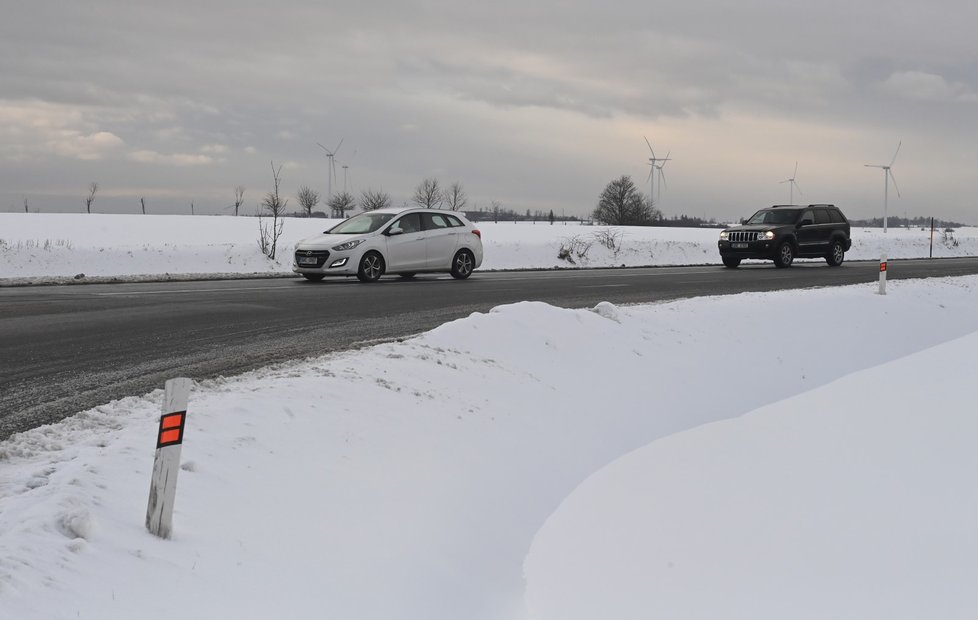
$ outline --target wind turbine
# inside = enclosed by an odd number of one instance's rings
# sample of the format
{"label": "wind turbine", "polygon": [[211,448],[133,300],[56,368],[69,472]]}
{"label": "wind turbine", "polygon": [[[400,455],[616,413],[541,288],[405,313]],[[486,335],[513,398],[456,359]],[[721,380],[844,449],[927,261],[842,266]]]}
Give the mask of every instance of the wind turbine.
{"label": "wind turbine", "polygon": [[332,182],[335,177],[335,164],[334,157],[343,143],[343,137],[340,141],[335,148],[331,151],[321,144],[317,142],[317,145],[321,147],[326,153],[328,160],[328,199],[331,198],[331,190]]}
{"label": "wind turbine", "polygon": [[658,201],[661,195],[661,190],[663,185],[667,185],[663,169],[666,162],[670,160],[669,155],[671,152],[670,150],[667,154],[666,158],[659,160],[662,163],[655,164],[654,167],[658,174],[659,182],[656,197],[656,201]]}
{"label": "wind turbine", "polygon": [[656,171],[657,169],[661,175],[661,168],[656,164],[659,162],[664,162],[669,160],[668,153],[666,158],[657,158],[651,145],[647,137],[643,136],[650,150],[652,157],[649,158],[650,168],[649,176],[647,180],[650,182],[650,192],[649,199],[651,205],[654,205],[654,184]]}
{"label": "wind turbine", "polygon": [[874,165],[868,164],[864,167],[872,167],[884,169],[884,201],[883,224],[883,232],[887,233],[888,187],[889,181],[892,180],[899,198],[900,193],[894,176],[891,169],[896,159],[903,141],[900,141],[892,159],[889,165]]}
{"label": "wind turbine", "polygon": [[793,189],[798,188],[800,196],[803,193],[798,185],[797,186],[796,180],[798,165],[797,160],[796,163],[793,175],[791,177],[780,182],[780,184],[789,183],[789,204],[794,204],[793,197]]}
{"label": "wind turbine", "polygon": [[340,165],[344,172],[344,179],[343,190],[345,194],[347,191],[347,172],[350,165],[355,158],[357,154],[358,150],[355,150],[348,163]]}

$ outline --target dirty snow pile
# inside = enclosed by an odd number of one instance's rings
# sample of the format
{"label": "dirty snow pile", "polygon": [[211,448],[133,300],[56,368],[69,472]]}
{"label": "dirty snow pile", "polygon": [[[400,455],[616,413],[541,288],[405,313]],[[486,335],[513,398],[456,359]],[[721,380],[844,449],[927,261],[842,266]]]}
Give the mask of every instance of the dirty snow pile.
{"label": "dirty snow pile", "polygon": [[[286,218],[274,261],[259,251],[259,221],[253,217],[157,215],[0,213],[0,280],[58,281],[66,279],[170,277],[221,277],[234,274],[290,275],[295,244],[336,224],[338,220]],[[718,229],[584,226],[573,224],[479,222],[486,254],[482,270],[718,264]],[[853,229],[853,247],[846,258],[878,260],[884,247],[890,258],[926,258],[930,252],[930,230],[890,228],[886,236],[879,229]],[[949,233],[936,232],[932,251],[935,257],[978,255],[978,228],[962,228]]]}
{"label": "dirty snow pile", "polygon": [[0,619],[326,618],[446,620],[616,618],[973,618],[978,610],[978,501],[972,489],[978,472],[973,377],[978,334],[978,277],[892,282],[887,297],[866,286],[707,298],[631,307],[602,304],[592,312],[524,302],[454,321],[415,338],[196,384],[191,396],[171,541],[155,539],[143,527],[162,393],[128,398],[0,442]]}

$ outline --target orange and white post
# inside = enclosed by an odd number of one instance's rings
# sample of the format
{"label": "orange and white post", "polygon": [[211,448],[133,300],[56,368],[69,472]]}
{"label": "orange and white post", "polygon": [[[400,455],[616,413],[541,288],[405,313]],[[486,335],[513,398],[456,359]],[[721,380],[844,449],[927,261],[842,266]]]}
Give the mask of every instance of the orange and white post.
{"label": "orange and white post", "polygon": [[882,253],[880,261],[879,276],[879,295],[886,295],[886,285],[887,263],[887,257],[886,253]]}
{"label": "orange and white post", "polygon": [[157,444],[146,518],[146,527],[153,534],[165,539],[170,538],[172,531],[172,519],[178,473],[180,466],[180,457],[185,428],[191,380],[187,378],[177,378],[166,381],[165,386],[163,407],[157,437]]}

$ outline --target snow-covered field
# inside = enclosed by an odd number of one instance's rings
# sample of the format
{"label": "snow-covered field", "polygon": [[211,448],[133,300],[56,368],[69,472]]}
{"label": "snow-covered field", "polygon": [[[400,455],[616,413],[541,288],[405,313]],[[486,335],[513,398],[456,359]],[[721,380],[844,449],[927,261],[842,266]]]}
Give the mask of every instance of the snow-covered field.
{"label": "snow-covered field", "polygon": [[[297,241],[332,227],[336,220],[286,218],[276,260],[265,258],[258,249],[258,219],[251,217],[212,216],[0,213],[0,280],[27,279],[34,281],[70,279],[83,273],[86,279],[112,277],[131,278],[135,276],[214,277],[218,274],[291,274],[292,249]],[[484,270],[502,269],[709,264],[720,264],[716,246],[718,229],[694,229],[510,223],[479,223],[485,246]],[[890,228],[885,239],[880,229],[853,229],[853,247],[847,256],[849,260],[878,259],[885,240],[889,258],[927,257],[930,251],[930,230]],[[933,253],[936,257],[978,255],[978,228],[961,228],[945,241],[940,230],[935,235]],[[568,249],[570,260],[557,258],[563,248]]]}
{"label": "snow-covered field", "polygon": [[[619,308],[602,303],[592,312],[522,302],[458,320],[415,338],[196,384],[191,399],[172,541],[155,540],[143,527],[161,393],[118,401],[0,443],[0,619],[308,618],[429,620],[625,618],[974,618],[978,612],[978,520],[974,353],[978,340],[978,277],[938,280],[892,281],[887,296],[875,295],[875,285],[697,299]],[[517,226],[509,242],[538,251],[538,227]],[[131,243],[159,246],[136,231]]]}

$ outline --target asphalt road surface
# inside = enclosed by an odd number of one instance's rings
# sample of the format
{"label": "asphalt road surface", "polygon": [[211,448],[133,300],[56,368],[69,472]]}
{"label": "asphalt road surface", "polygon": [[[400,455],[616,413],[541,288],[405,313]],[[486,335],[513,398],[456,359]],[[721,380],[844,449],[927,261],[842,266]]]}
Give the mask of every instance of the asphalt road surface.
{"label": "asphalt road surface", "polygon": [[[557,271],[477,272],[468,280],[456,281],[447,276],[420,276],[409,281],[394,277],[364,285],[353,279],[326,280],[316,284],[300,279],[278,279],[21,287],[0,287],[0,439],[121,397],[142,394],[162,386],[165,380],[179,375],[199,379],[232,375],[269,364],[411,335],[474,312],[521,300],[538,300],[565,307],[590,307],[603,300],[619,304],[650,302],[686,297],[864,283],[871,287],[878,279],[878,262],[848,262],[839,268],[829,268],[822,262],[798,263],[788,269],[777,269],[769,264],[746,265],[734,270],[713,266]],[[978,274],[978,258],[890,261],[888,275],[892,279]]]}

